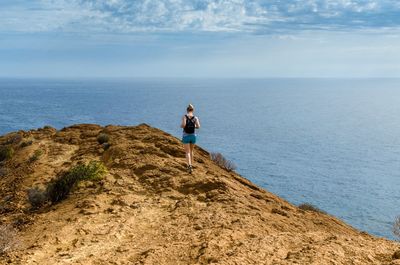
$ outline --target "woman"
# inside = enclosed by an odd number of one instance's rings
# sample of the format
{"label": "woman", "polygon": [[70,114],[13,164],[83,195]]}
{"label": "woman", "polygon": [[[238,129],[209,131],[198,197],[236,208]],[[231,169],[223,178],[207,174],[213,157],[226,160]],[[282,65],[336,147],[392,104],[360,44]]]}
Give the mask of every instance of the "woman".
{"label": "woman", "polygon": [[198,117],[194,116],[193,111],[194,113],[194,108],[192,104],[189,104],[187,108],[187,114],[182,117],[181,128],[183,128],[183,133],[182,142],[184,145],[184,147],[186,155],[186,160],[188,165],[188,169],[189,173],[192,173],[193,167],[192,168],[193,160],[193,151],[196,141],[196,136],[195,129],[199,129],[200,127],[200,123]]}

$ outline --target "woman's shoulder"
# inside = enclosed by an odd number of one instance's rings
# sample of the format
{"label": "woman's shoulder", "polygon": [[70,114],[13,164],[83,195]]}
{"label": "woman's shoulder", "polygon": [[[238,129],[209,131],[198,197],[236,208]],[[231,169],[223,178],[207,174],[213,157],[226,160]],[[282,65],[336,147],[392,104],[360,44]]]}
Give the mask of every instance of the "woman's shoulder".
{"label": "woman's shoulder", "polygon": [[194,115],[193,116],[189,116],[186,114],[185,113],[182,117],[183,119],[187,119],[188,118],[193,119],[194,117],[195,120],[199,120],[198,116]]}

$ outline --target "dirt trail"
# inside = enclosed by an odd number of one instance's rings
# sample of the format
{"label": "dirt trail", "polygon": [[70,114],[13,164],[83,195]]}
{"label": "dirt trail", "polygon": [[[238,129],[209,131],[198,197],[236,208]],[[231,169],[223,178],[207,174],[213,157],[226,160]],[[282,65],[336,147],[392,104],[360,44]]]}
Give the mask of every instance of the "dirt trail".
{"label": "dirt trail", "polygon": [[[0,225],[11,224],[17,229],[20,243],[17,249],[0,257],[0,264],[80,264],[84,265],[113,264],[343,264],[400,264],[400,260],[392,260],[393,253],[400,247],[397,243],[371,236],[355,229],[335,218],[325,214],[301,210],[278,197],[256,186],[236,173],[223,170],[211,161],[208,153],[200,148],[196,148],[195,172],[191,175],[186,172],[184,154],[179,140],[160,130],[142,124],[136,127],[85,125],[75,125],[59,131],[49,128],[9,134],[0,138],[0,145],[10,144],[15,150],[13,158],[0,164],[5,173],[0,178]],[[83,181],[63,202],[32,212],[26,195],[26,189],[39,185],[44,185],[58,174],[81,162],[88,162],[92,160],[102,161],[108,168],[108,174],[99,182]],[[106,150],[97,141],[97,136],[101,133],[109,134],[111,146]],[[38,148],[44,152],[37,161],[29,162],[30,158]],[[20,142],[32,141],[31,145],[19,148]]]}

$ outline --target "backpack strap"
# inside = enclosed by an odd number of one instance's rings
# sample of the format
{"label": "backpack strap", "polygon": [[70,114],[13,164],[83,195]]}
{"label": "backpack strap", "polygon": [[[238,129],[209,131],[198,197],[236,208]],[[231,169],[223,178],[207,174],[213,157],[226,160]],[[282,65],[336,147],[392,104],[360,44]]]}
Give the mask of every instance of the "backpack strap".
{"label": "backpack strap", "polygon": [[196,116],[193,115],[191,118],[186,114],[185,115],[186,119],[191,121],[194,122],[195,122]]}

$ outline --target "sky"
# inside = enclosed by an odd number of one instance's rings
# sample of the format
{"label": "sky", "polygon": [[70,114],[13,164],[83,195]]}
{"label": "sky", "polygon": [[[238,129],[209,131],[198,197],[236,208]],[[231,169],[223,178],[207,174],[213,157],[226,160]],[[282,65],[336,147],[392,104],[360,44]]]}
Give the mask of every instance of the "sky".
{"label": "sky", "polygon": [[396,0],[257,0],[62,0],[0,0],[0,77],[43,77],[47,78],[102,77],[239,77],[247,78],[292,77],[339,77],[352,78],[375,77],[400,77],[400,1]]}

